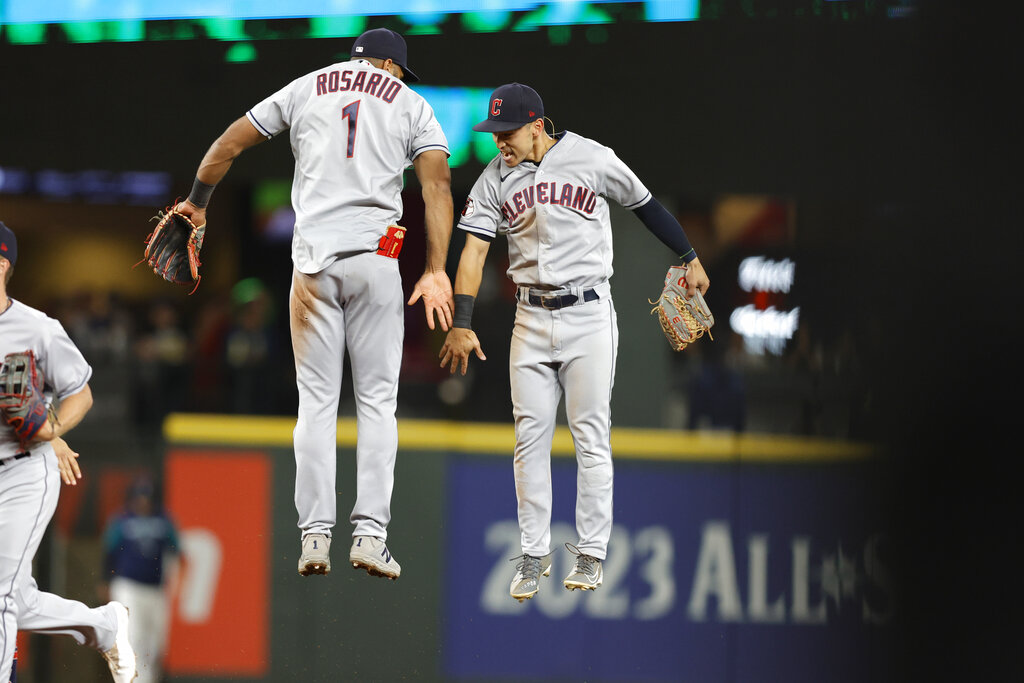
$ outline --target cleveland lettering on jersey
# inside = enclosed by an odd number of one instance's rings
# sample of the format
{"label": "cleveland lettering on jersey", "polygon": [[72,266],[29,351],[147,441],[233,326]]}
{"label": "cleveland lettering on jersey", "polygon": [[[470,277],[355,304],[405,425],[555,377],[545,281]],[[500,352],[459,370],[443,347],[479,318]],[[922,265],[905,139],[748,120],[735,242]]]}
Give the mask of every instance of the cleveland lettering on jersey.
{"label": "cleveland lettering on jersey", "polygon": [[317,74],[316,82],[317,96],[329,93],[340,92],[356,91],[377,97],[387,103],[392,103],[403,86],[400,82],[391,78],[383,72],[372,74],[362,70],[356,71],[353,79],[353,70],[346,69]]}
{"label": "cleveland lettering on jersey", "polygon": [[597,193],[590,189],[583,186],[574,186],[570,183],[564,183],[548,182],[525,188],[517,192],[501,206],[501,211],[510,224],[523,212],[537,204],[560,205],[590,215],[596,206]]}

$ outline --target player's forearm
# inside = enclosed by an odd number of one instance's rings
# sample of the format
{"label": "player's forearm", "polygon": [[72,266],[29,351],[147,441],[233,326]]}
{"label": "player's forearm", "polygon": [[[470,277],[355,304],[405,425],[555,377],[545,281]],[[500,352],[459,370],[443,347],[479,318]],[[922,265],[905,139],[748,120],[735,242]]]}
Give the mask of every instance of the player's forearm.
{"label": "player's forearm", "polygon": [[696,258],[696,254],[678,220],[662,206],[658,200],[652,197],[645,205],[635,210],[635,214],[654,235],[687,263]]}
{"label": "player's forearm", "polygon": [[453,217],[453,204],[449,184],[444,182],[435,182],[424,185],[422,193],[426,209],[425,215],[426,237],[426,259],[425,270],[429,272],[440,272],[445,270],[452,229]]}
{"label": "player's forearm", "polygon": [[454,291],[455,295],[468,295],[473,297],[477,296],[482,281],[483,265],[483,259],[478,259],[472,254],[468,254],[464,251],[460,259],[460,262],[457,270]]}
{"label": "player's forearm", "polygon": [[233,162],[242,152],[266,139],[262,134],[258,132],[248,119],[243,116],[233,122],[223,134],[215,140],[203,157],[196,175],[201,182],[210,185],[216,185],[225,177]]}
{"label": "player's forearm", "polygon": [[195,175],[200,181],[208,185],[215,186],[225,177],[233,162],[241,153],[244,149],[228,140],[224,140],[223,136],[215,141],[204,156]]}

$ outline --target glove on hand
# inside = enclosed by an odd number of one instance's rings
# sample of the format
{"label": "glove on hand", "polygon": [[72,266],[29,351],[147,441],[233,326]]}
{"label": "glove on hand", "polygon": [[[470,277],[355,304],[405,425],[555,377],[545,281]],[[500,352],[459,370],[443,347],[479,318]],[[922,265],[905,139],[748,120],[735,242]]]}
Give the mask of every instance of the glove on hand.
{"label": "glove on hand", "polygon": [[0,413],[17,436],[23,448],[33,439],[49,418],[53,415],[45,400],[33,351],[7,354],[0,369]]}
{"label": "glove on hand", "polygon": [[714,318],[699,289],[692,298],[687,299],[686,265],[669,267],[662,293],[658,300],[649,302],[655,304],[652,314],[657,313],[662,328],[672,348],[677,351],[681,351],[707,333],[713,341],[710,330],[714,323]]}
{"label": "glove on hand", "polygon": [[172,283],[181,284],[194,284],[191,294],[198,288],[200,279],[199,270],[200,266],[199,253],[202,247],[206,226],[195,226],[188,217],[171,208],[153,218],[159,218],[159,224],[147,238],[144,259],[157,275]]}

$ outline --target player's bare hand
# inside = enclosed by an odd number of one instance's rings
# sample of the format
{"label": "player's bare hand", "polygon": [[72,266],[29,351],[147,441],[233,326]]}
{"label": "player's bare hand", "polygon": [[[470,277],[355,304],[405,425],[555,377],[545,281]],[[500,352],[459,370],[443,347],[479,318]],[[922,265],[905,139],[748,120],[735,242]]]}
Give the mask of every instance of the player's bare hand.
{"label": "player's bare hand", "polygon": [[440,367],[444,367],[450,364],[450,373],[454,374],[457,368],[461,369],[461,374],[465,375],[467,371],[470,353],[474,352],[480,360],[486,360],[478,338],[473,330],[466,328],[453,328],[449,332],[439,354],[441,361]]}
{"label": "player's bare hand", "polygon": [[699,289],[702,295],[706,294],[710,285],[710,281],[699,259],[700,258],[696,258],[687,265],[686,277],[687,285],[687,297],[692,298]]}
{"label": "player's bare hand", "polygon": [[57,458],[59,471],[62,479],[65,484],[75,486],[82,475],[77,461],[79,454],[71,449],[69,445],[61,438],[52,439],[52,443]]}
{"label": "player's bare hand", "polygon": [[424,273],[416,283],[411,296],[407,303],[412,306],[417,300],[422,298],[428,326],[431,330],[435,329],[434,318],[435,313],[443,331],[448,331],[451,326],[454,307],[454,300],[452,284],[447,274],[443,271],[432,272],[428,271]]}
{"label": "player's bare hand", "polygon": [[173,209],[185,216],[197,227],[203,227],[206,223],[206,209],[197,207],[186,199],[186,200],[179,203]]}

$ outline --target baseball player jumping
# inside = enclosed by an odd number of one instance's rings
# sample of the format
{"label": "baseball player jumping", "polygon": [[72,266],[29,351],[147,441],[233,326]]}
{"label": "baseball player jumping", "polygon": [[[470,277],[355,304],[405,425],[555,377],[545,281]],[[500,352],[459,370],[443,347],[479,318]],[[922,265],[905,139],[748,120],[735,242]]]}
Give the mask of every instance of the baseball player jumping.
{"label": "baseball player jumping", "polygon": [[357,497],[349,519],[355,526],[349,561],[373,575],[396,579],[402,570],[386,545],[397,448],[396,406],[404,333],[401,281],[397,259],[405,229],[396,225],[402,214],[403,172],[411,163],[422,186],[427,237],[426,267],[407,303],[423,299],[428,326],[433,330],[435,314],[444,330],[449,330],[453,307],[451,282],[444,270],[453,217],[447,141],[430,105],[406,84],[419,79],[408,67],[406,40],[389,29],[370,29],[354,41],[352,59],[300,76],[237,119],[212,145],[201,162],[190,197],[175,208],[200,226],[206,223],[206,207],[213,190],[241,151],[288,130],[295,163],[291,198],[296,217],[292,244],[293,276],[290,297],[290,322],[300,407],[294,434],[296,469],[295,497],[302,549],[297,569],[302,576],[330,572],[329,548],[336,519],[336,463],[337,415],[345,350],[349,352],[357,410]]}
{"label": "baseball player jumping", "polygon": [[[32,576],[32,561],[57,505],[61,480],[73,486],[81,476],[76,454],[60,436],[78,424],[92,406],[92,395],[88,383],[93,371],[58,321],[9,297],[7,291],[18,255],[16,238],[12,230],[0,222],[0,363],[13,354],[31,352],[37,363],[40,387],[44,387],[45,403],[57,407],[26,443],[17,434],[18,422],[0,421],[0,618],[0,681],[9,681],[18,630],[69,635],[78,643],[99,650],[106,659],[115,683],[130,683],[136,676],[135,654],[130,643],[128,613],[123,604],[113,601],[96,608],[40,590]],[[16,388],[9,386],[5,373],[4,394],[8,397]]]}
{"label": "baseball player jumping", "polygon": [[510,350],[510,378],[515,426],[514,475],[522,549],[509,593],[520,602],[538,592],[540,576],[550,573],[551,503],[550,453],[559,401],[564,392],[567,417],[577,455],[576,545],[566,544],[576,560],[563,585],[568,589],[593,590],[602,584],[602,568],[612,527],[613,464],[610,443],[610,402],[617,350],[618,330],[608,281],[612,274],[612,234],[606,197],[635,212],[648,229],[687,263],[687,293],[706,292],[711,283],[680,225],[611,149],[566,130],[551,137],[545,130],[543,102],[536,90],[515,82],[497,88],[490,97],[488,117],[472,129],[492,133],[499,153],[485,168],[468,196],[458,227],[468,233],[456,275],[454,323],[440,352],[441,365],[466,373],[470,354],[486,359],[470,320],[489,246],[498,233],[507,233],[510,264],[507,273],[516,285],[518,303]]}

